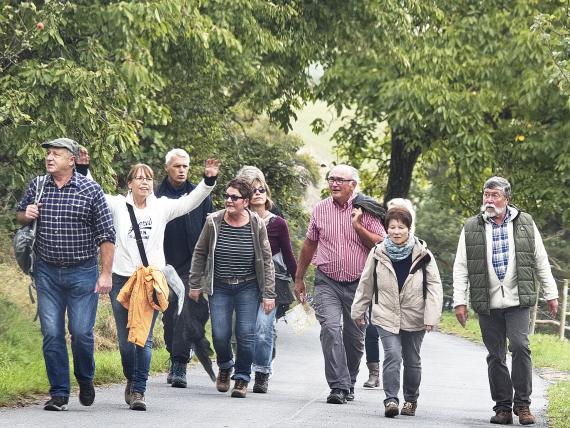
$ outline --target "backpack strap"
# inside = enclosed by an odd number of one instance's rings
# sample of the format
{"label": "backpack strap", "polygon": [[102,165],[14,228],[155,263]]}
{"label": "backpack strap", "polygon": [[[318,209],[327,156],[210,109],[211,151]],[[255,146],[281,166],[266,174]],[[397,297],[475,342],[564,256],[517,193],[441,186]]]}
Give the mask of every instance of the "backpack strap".
{"label": "backpack strap", "polygon": [[427,296],[427,266],[428,264],[431,260],[431,256],[428,254],[422,258],[410,272],[411,275],[421,268],[423,276],[422,281],[422,285],[423,299],[426,300]]}
{"label": "backpack strap", "polygon": [[138,224],[135,217],[134,210],[132,204],[126,203],[129,214],[131,221],[137,244],[143,265],[144,267],[148,267],[149,265],[148,261],[142,240],[142,238]]}
{"label": "backpack strap", "polygon": [[378,290],[377,271],[376,272],[378,260],[375,257],[374,259],[373,278],[373,285],[374,299],[374,303],[378,305]]}

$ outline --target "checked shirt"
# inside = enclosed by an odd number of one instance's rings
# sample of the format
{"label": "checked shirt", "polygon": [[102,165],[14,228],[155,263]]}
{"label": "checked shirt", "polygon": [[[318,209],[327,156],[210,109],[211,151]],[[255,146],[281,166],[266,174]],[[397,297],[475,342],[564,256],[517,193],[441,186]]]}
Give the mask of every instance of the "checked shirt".
{"label": "checked shirt", "polygon": [[[115,243],[115,232],[111,213],[100,185],[78,173],[74,172],[73,176],[62,188],[58,189],[51,175],[47,175],[47,179],[41,200],[40,214],[35,245],[35,252],[43,261],[61,266],[71,266],[97,256],[97,247],[106,241]],[[38,180],[34,179],[29,186],[27,191],[17,207],[17,211],[25,211],[28,204],[33,204]]]}
{"label": "checked shirt", "polygon": [[504,280],[508,265],[509,254],[508,223],[511,218],[511,213],[508,206],[506,216],[501,225],[497,225],[491,217],[490,222],[492,226],[492,262],[494,270],[498,278],[501,282]]}

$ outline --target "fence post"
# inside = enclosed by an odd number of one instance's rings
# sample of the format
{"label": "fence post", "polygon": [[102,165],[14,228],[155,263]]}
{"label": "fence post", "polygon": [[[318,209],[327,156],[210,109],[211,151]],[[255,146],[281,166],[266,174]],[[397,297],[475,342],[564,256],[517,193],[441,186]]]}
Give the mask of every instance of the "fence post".
{"label": "fence post", "polygon": [[559,308],[560,318],[560,323],[559,336],[560,340],[565,340],[565,331],[567,311],[568,289],[568,279],[564,279],[563,284],[561,307]]}

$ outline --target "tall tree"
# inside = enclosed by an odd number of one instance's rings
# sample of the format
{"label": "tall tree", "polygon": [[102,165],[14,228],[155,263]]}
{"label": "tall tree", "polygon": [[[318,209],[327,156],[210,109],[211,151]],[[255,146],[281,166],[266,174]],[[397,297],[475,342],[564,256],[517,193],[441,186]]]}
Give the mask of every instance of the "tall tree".
{"label": "tall tree", "polygon": [[[570,146],[566,143],[570,130],[570,112],[568,100],[551,79],[555,64],[540,35],[531,28],[538,13],[557,15],[565,7],[554,1],[523,1],[479,2],[464,0],[437,2],[419,13],[403,2],[407,25],[394,25],[382,15],[369,22],[349,23],[353,34],[331,46],[325,64],[325,73],[315,91],[316,96],[327,101],[339,111],[350,109],[355,113],[337,134],[338,146],[359,166],[374,161],[378,169],[387,179],[385,199],[408,195],[416,165],[427,165],[433,161],[446,164],[442,190],[454,204],[469,210],[476,206],[482,180],[492,174],[504,174],[512,180],[519,200],[539,214],[563,213],[570,201]],[[387,124],[385,137],[376,131],[383,121]],[[387,33],[397,34],[399,38],[380,36]],[[372,151],[378,159],[367,157]]]}

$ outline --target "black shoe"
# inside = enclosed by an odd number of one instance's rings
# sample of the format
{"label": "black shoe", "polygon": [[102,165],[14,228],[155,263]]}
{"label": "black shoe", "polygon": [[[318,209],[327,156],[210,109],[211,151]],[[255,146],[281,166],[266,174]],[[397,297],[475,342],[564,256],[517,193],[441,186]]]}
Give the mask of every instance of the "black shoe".
{"label": "black shoe", "polygon": [[269,373],[255,372],[255,382],[253,388],[253,392],[256,393],[267,393],[268,387]]}
{"label": "black shoe", "polygon": [[132,410],[145,411],[147,410],[144,393],[138,392],[132,392],[130,405],[130,409]]}
{"label": "black shoe", "polygon": [[44,404],[44,410],[53,411],[66,411],[68,407],[68,397],[62,396],[55,396],[53,397]]}
{"label": "black shoe", "polygon": [[182,388],[187,388],[187,377],[186,379],[187,364],[174,361],[173,363],[171,383],[171,387]]}
{"label": "black shoe", "polygon": [[84,406],[91,406],[95,399],[95,390],[92,381],[85,383],[79,383],[79,389],[80,387],[79,395],[79,399],[80,403]]}
{"label": "black shoe", "polygon": [[349,401],[354,401],[355,397],[354,392],[354,387],[351,387],[348,394],[346,394],[346,400]]}
{"label": "black shoe", "polygon": [[335,388],[331,390],[331,391],[327,398],[327,403],[334,404],[345,404],[346,402],[346,398],[347,392],[341,389]]}

